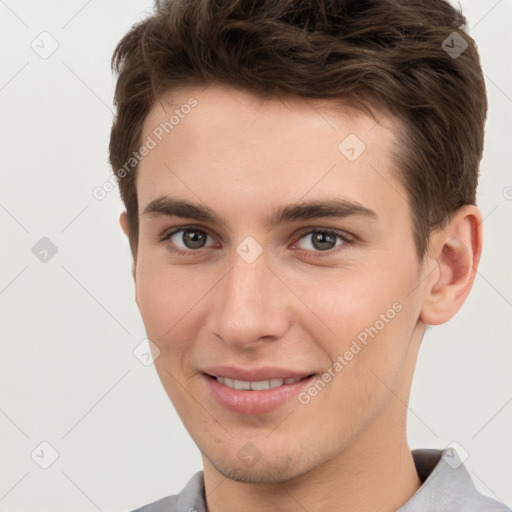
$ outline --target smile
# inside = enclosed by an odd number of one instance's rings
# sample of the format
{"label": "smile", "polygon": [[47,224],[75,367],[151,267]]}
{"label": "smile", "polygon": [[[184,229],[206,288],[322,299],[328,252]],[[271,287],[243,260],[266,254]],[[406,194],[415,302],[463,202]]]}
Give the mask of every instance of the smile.
{"label": "smile", "polygon": [[254,382],[249,381],[239,380],[226,377],[216,376],[212,376],[220,383],[235,390],[251,390],[258,391],[277,388],[286,385],[293,384],[301,380],[306,377],[290,378],[275,378],[267,380],[253,381]]}

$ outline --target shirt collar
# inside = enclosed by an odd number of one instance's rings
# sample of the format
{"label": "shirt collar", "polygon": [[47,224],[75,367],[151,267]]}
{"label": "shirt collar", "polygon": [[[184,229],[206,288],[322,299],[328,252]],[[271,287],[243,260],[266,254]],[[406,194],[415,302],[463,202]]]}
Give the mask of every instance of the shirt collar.
{"label": "shirt collar", "polygon": [[485,510],[487,512],[505,512],[511,510],[503,504],[479,493],[475,487],[473,482],[458,453],[454,448],[450,447],[443,450],[433,449],[425,449],[413,450],[412,454],[417,472],[422,484],[416,493],[396,512],[450,512],[456,510],[463,510],[469,512],[477,512]]}

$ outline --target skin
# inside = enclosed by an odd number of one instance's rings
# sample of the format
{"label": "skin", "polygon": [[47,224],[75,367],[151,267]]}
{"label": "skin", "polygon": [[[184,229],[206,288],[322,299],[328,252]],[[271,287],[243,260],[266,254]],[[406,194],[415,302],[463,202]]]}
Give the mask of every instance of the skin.
{"label": "skin", "polygon": [[[138,251],[133,268],[137,301],[148,336],[161,352],[154,362],[164,388],[203,456],[208,510],[216,512],[272,510],[345,511],[393,511],[408,501],[420,486],[406,436],[407,402],[417,356],[426,325],[446,322],[462,305],[471,287],[481,252],[481,214],[475,206],[464,206],[443,229],[432,232],[429,254],[420,262],[414,245],[410,208],[390,154],[398,122],[377,111],[378,120],[329,100],[297,98],[266,100],[225,86],[211,85],[205,88],[187,87],[162,96],[145,119],[143,140],[179,106],[193,96],[199,104],[140,162],[137,179],[140,229]],[[232,413],[215,402],[207,391],[202,371],[207,365],[230,364],[241,367],[271,365],[323,375],[366,327],[372,326],[397,302],[402,308],[326,386],[305,405],[293,398],[275,411],[255,416]],[[269,227],[264,220],[276,209],[294,203],[335,198],[355,202],[375,212],[375,219],[360,215],[294,220]],[[210,207],[223,222],[206,222],[191,218],[143,214],[146,205],[164,195]],[[182,232],[161,240],[170,230],[192,226],[202,231],[207,245],[201,248],[186,247]],[[355,134],[367,147],[355,161],[349,161],[337,148],[348,134]],[[264,249],[256,260],[248,264],[235,249],[249,235]],[[329,247],[316,245],[316,231],[330,228],[347,235],[347,242],[334,236]],[[252,465],[236,454],[249,442],[260,459]],[[119,220],[125,233],[130,232],[125,212]],[[183,256],[172,251],[172,247],[191,251]]]}

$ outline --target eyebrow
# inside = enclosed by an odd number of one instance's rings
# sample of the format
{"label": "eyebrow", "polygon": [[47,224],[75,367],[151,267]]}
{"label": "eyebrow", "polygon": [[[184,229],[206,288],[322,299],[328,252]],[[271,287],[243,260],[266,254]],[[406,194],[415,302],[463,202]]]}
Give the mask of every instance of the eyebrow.
{"label": "eyebrow", "polygon": [[[301,220],[308,220],[322,218],[336,218],[361,217],[375,220],[379,217],[374,211],[356,202],[341,199],[331,198],[332,199],[307,201],[288,205],[278,208],[265,219],[265,226],[272,227],[283,223]],[[173,217],[189,218],[205,222],[228,225],[226,221],[207,206],[165,196],[161,196],[147,204],[142,214],[154,217],[164,216]]]}

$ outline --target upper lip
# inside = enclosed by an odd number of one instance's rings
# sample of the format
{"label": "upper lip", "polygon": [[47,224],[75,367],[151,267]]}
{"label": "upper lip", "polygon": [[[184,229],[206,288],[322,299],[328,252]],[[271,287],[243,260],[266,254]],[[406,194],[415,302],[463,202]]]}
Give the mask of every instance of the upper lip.
{"label": "upper lip", "polygon": [[291,369],[275,367],[242,368],[231,366],[216,366],[203,369],[202,372],[215,377],[225,377],[243,381],[256,382],[266,380],[282,378],[282,379],[293,378],[302,378],[313,374],[312,372],[304,371],[303,372]]}

